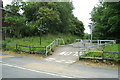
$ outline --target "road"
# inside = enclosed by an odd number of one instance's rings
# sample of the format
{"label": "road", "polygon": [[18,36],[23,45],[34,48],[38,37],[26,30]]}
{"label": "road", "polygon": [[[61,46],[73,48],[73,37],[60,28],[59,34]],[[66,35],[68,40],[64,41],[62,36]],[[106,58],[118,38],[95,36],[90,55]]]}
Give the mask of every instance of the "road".
{"label": "road", "polygon": [[3,76],[2,74],[3,78],[65,78],[65,76],[63,76],[55,74],[45,72],[39,71],[34,70],[21,67],[11,65],[7,64],[3,64],[2,68],[3,67],[2,69],[3,73],[2,72]]}
{"label": "road", "polygon": [[2,69],[2,73],[4,78],[25,78],[23,77],[28,78],[118,78],[118,70],[116,69],[98,68],[96,67],[87,66],[80,64],[74,64],[76,63],[68,64],[67,62],[65,66],[65,64],[53,63],[42,60],[36,59],[25,57],[16,56],[8,55],[2,55],[3,58],[2,59],[3,63],[2,61],[3,66]]}

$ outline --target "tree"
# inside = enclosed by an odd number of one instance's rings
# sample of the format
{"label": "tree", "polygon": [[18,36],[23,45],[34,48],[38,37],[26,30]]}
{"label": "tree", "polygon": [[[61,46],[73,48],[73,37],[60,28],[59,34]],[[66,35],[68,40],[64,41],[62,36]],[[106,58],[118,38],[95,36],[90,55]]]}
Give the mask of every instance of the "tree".
{"label": "tree", "polygon": [[77,18],[73,16],[72,21],[71,19],[71,24],[69,30],[69,31],[75,35],[77,35],[81,37],[85,36],[84,35],[84,29],[85,31],[83,23],[77,19]]}
{"label": "tree", "polygon": [[[38,35],[38,28],[43,27],[43,26],[47,28],[48,29],[48,33],[66,33],[71,33],[75,35],[79,35],[79,36],[83,37],[84,33],[84,27],[83,23],[76,18],[74,16],[72,12],[73,8],[74,10],[72,3],[70,2],[58,2],[60,3],[54,2],[22,2],[18,5],[14,4],[6,6],[6,8],[10,9],[10,10],[16,14],[17,15],[12,15],[9,13],[7,13],[5,17],[5,21],[8,23],[12,23],[11,26],[13,26],[15,34],[19,36],[18,34],[21,34],[21,36],[31,36]],[[21,9],[23,12],[21,15],[19,12]],[[16,27],[20,26],[19,27],[19,28]],[[15,19],[12,19],[13,18]]]}
{"label": "tree", "polygon": [[21,13],[18,13],[20,10],[21,5],[18,4],[17,6],[15,3],[12,3],[12,5],[7,5],[5,8],[10,10],[10,12],[6,12],[4,19],[6,23],[8,23],[10,28],[12,31],[15,37],[22,37],[22,31],[21,31],[24,26],[25,28],[25,25],[26,17],[22,15],[19,14]]}
{"label": "tree", "polygon": [[97,7],[94,8],[91,14],[92,18],[90,19],[92,20],[95,27],[93,31],[94,38],[95,37],[96,37],[100,39],[119,39],[120,37],[119,35],[120,27],[119,28],[120,24],[119,25],[120,21],[120,18],[119,20],[120,16],[120,10],[118,9],[120,9],[119,5],[120,7],[120,2],[105,2],[103,3],[102,3]]}

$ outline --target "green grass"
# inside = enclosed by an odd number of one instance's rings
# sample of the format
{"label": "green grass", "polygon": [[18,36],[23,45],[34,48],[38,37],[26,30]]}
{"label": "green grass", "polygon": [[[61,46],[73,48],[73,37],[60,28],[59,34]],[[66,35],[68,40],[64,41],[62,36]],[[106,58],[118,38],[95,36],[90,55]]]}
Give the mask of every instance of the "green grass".
{"label": "green grass", "polygon": [[[42,44],[40,46],[40,37],[36,36],[31,37],[27,37],[18,39],[14,38],[8,38],[4,41],[3,42],[3,43],[10,44],[16,44],[28,46],[39,47],[44,47],[48,45],[54,40],[58,38],[60,38],[64,39],[65,43],[65,44],[69,44],[74,42],[75,40],[76,39],[81,37],[79,37],[74,35],[68,34],[63,34],[65,35],[60,34],[56,35],[49,34],[47,35],[43,35],[41,39],[42,40]],[[31,51],[38,52],[45,52],[45,49],[36,48],[32,48]],[[20,49],[29,51],[30,49],[26,47],[23,47],[19,46],[18,48]],[[5,47],[14,49],[17,47],[14,45],[8,45]],[[62,41],[59,41],[59,44],[62,44]]]}
{"label": "green grass", "polygon": [[[113,45],[108,45],[104,46],[103,52],[104,51],[118,51],[116,52],[120,51],[119,47],[120,49],[120,44],[111,44]],[[120,53],[104,53],[104,57],[107,58],[111,58],[120,59]],[[84,57],[101,57],[102,55],[102,53],[89,52],[88,54],[84,55]],[[102,49],[98,49],[98,51],[102,51]]]}

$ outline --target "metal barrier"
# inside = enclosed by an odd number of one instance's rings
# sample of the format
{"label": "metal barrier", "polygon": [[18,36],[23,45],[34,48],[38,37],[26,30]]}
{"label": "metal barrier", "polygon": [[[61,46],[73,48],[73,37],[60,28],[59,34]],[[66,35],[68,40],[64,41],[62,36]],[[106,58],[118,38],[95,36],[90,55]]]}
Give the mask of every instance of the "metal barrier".
{"label": "metal barrier", "polygon": [[47,56],[49,51],[52,51],[52,48],[55,46],[61,45],[59,44],[59,40],[62,40],[63,44],[65,44],[63,39],[59,38],[55,40],[47,46],[46,47],[46,54],[45,55]]}
{"label": "metal barrier", "polygon": [[79,44],[76,44],[73,46],[78,47],[83,47],[88,49],[95,48],[101,48],[101,46],[108,44],[116,44],[116,40],[88,40],[76,39],[75,42]]}

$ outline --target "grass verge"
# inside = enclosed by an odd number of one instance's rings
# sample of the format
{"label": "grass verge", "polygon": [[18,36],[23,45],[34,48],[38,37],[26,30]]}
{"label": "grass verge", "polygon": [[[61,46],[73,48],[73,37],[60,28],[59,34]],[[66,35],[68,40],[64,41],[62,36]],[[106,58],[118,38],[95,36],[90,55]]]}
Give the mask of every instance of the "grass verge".
{"label": "grass verge", "polygon": [[[16,44],[28,46],[37,47],[44,47],[48,45],[54,40],[58,38],[60,38],[64,39],[65,43],[65,44],[69,44],[74,42],[75,39],[80,38],[80,37],[74,35],[68,34],[63,34],[65,35],[61,34],[56,35],[50,34],[46,35],[43,35],[41,39],[42,39],[42,43],[40,46],[40,37],[36,36],[31,37],[27,37],[18,39],[14,38],[8,38],[4,41],[3,42],[3,43],[10,44]],[[28,51],[35,52],[45,52],[45,48],[32,48],[20,46],[18,47],[17,48],[20,50]],[[16,49],[16,47],[16,45],[6,45],[6,48],[15,49]],[[62,44],[62,41],[59,41],[59,44]],[[52,48],[53,50],[51,51],[54,51],[54,47]],[[15,51],[17,50],[13,50],[11,51]],[[4,45],[3,46],[4,48]]]}
{"label": "grass verge", "polygon": [[[120,44],[111,44],[113,45],[108,45],[104,46],[104,47],[103,51],[114,51],[119,52],[120,51],[119,48]],[[109,58],[120,59],[120,53],[104,53],[104,58]],[[102,53],[97,52],[99,53],[92,52],[88,52],[90,53],[84,55],[83,57],[102,57]],[[98,49],[98,51],[102,51],[102,49]]]}
{"label": "grass verge", "polygon": [[28,57],[36,59],[41,59],[46,58],[46,56],[41,54],[33,54],[25,53],[23,52],[19,53],[12,51],[6,51],[2,50],[2,54],[6,54],[16,56]]}

